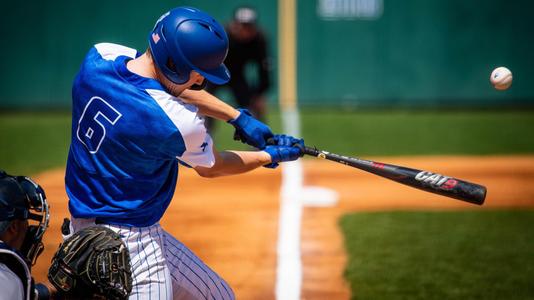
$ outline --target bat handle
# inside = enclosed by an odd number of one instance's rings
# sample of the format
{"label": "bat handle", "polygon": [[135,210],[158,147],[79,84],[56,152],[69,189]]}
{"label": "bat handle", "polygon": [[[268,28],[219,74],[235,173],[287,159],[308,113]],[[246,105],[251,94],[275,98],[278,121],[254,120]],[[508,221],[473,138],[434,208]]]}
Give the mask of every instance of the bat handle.
{"label": "bat handle", "polygon": [[325,153],[324,152],[319,150],[315,147],[312,148],[310,147],[305,146],[303,150],[303,153],[307,155],[313,156],[318,158],[325,159],[326,157]]}
{"label": "bat handle", "polygon": [[[325,158],[325,156],[323,152],[314,147],[313,148],[305,146],[301,146],[303,145],[296,143],[292,146],[300,148],[303,154],[304,155],[308,155],[320,158]],[[274,138],[269,138],[265,141],[269,145],[275,145],[276,143]]]}
{"label": "bat handle", "polygon": [[[302,156],[307,155],[315,157],[322,159],[327,159],[328,157],[328,153],[320,150],[315,147],[302,146],[302,145],[297,143],[292,146],[294,146],[300,148],[302,152]],[[269,145],[275,145],[276,143],[274,139],[275,138],[268,138],[266,142]]]}

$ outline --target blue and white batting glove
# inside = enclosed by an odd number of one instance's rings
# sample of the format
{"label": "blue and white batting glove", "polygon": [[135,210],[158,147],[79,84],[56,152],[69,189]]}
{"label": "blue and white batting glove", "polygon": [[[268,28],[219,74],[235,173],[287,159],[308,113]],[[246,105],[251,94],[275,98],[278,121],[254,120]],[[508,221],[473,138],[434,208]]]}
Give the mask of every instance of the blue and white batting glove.
{"label": "blue and white batting glove", "polygon": [[239,116],[235,119],[227,121],[235,127],[236,131],[234,137],[249,145],[257,148],[261,150],[265,148],[267,143],[267,139],[272,138],[273,134],[271,130],[267,125],[256,119],[255,119],[247,109],[238,109],[240,112]]}
{"label": "blue and white batting glove", "polygon": [[269,141],[270,145],[266,146],[264,150],[266,152],[271,156],[272,163],[265,165],[265,167],[272,168],[277,168],[279,162],[293,161],[304,155],[304,139],[297,139],[291,136],[285,135],[274,135]]}

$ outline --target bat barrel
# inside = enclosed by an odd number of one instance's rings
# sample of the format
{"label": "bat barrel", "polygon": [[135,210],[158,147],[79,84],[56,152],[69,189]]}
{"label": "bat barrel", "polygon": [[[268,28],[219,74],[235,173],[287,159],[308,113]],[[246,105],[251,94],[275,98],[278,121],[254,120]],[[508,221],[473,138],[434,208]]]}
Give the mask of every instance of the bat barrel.
{"label": "bat barrel", "polygon": [[418,170],[399,166],[339,155],[319,150],[315,148],[305,147],[303,152],[307,155],[329,160],[354,167],[374,174],[406,185],[415,188],[479,205],[484,203],[487,191],[484,186],[443,175],[426,171]]}
{"label": "bat barrel", "polygon": [[[460,180],[455,180],[459,183],[454,187],[449,190],[445,190],[443,194],[438,190],[435,191],[435,193],[442,194],[442,195],[451,197],[478,205],[482,205],[484,203],[487,191],[486,187],[473,183],[467,182]],[[431,189],[430,192],[433,192]]]}
{"label": "bat barrel", "polygon": [[455,186],[451,187],[446,187],[438,186],[430,184],[422,185],[417,185],[407,184],[410,186],[429,192],[457,199],[463,201],[478,205],[482,205],[484,203],[487,191],[486,187],[477,184],[464,181],[457,179],[451,178],[452,181],[455,182]]}

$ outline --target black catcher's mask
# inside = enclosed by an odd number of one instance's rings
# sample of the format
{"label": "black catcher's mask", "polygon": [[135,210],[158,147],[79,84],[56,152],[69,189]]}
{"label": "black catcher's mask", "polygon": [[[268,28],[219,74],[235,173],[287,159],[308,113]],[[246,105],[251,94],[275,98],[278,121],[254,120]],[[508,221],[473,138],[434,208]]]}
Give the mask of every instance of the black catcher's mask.
{"label": "black catcher's mask", "polygon": [[39,185],[29,178],[24,176],[10,176],[0,169],[0,221],[25,220],[29,220],[29,225],[22,245],[20,251],[25,257],[31,265],[35,264],[38,257],[44,249],[42,238],[48,226],[49,220],[49,208],[44,191]]}

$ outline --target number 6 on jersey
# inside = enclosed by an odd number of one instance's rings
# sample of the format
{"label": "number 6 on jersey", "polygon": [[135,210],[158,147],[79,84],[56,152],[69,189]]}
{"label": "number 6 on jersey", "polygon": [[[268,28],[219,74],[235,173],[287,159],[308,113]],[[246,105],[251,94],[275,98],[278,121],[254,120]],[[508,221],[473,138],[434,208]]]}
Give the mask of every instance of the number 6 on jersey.
{"label": "number 6 on jersey", "polygon": [[106,126],[113,126],[118,121],[122,114],[100,97],[95,96],[91,98],[85,107],[78,124],[77,133],[77,137],[80,142],[84,144],[91,154],[97,153],[106,135]]}

